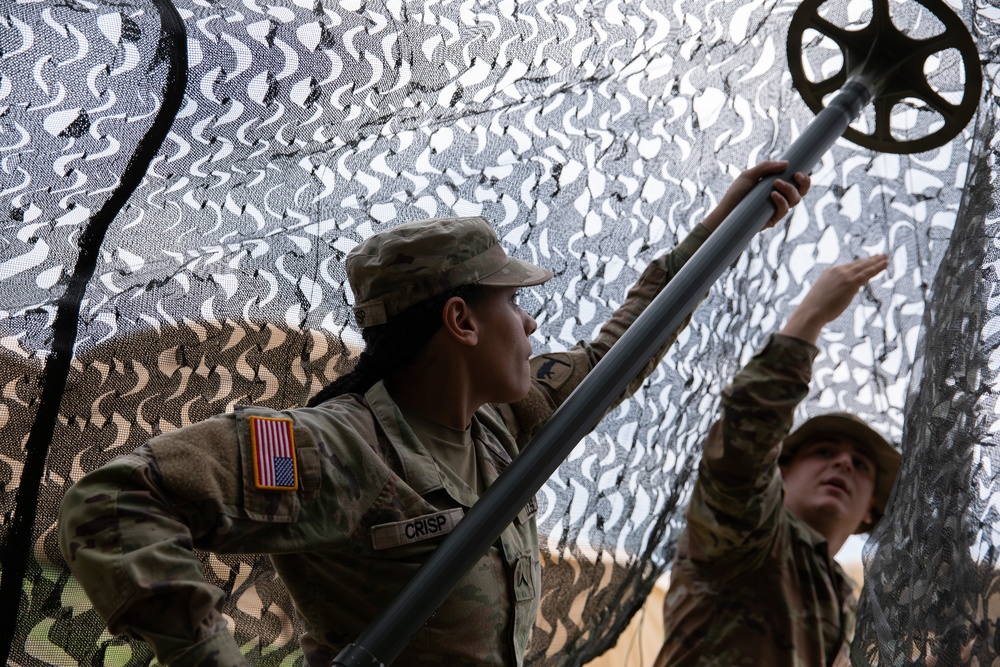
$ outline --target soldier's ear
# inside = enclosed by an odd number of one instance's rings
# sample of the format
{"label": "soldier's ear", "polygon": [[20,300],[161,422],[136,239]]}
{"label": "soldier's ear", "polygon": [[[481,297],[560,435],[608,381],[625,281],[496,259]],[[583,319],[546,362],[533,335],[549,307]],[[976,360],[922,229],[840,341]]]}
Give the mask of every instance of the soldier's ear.
{"label": "soldier's ear", "polygon": [[447,300],[442,308],[442,333],[450,340],[460,345],[467,346],[475,346],[478,342],[478,326],[471,307],[463,298],[455,296]]}

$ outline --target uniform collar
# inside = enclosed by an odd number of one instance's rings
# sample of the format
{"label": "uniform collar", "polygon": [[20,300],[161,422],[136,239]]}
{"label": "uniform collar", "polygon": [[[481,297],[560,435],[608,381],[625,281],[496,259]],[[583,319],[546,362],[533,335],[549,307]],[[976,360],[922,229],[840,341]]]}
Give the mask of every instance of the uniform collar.
{"label": "uniform collar", "polygon": [[[365,399],[399,458],[406,483],[420,495],[443,490],[456,502],[470,508],[478,499],[473,490],[453,473],[440,466],[406,422],[403,414],[386,389],[383,382],[379,381],[366,392]],[[480,423],[481,411],[472,416],[471,433],[477,456],[477,464],[482,474],[485,488],[490,486],[497,476],[510,461],[510,456],[486,434],[487,429]],[[491,461],[500,458],[499,466]],[[488,452],[492,454],[492,458],[484,455]]]}
{"label": "uniform collar", "polygon": [[436,462],[406,423],[397,405],[388,393],[383,382],[379,381],[364,394],[367,403],[400,460],[406,482],[413,490],[422,495],[445,488],[444,480]]}
{"label": "uniform collar", "polygon": [[828,562],[831,574],[839,590],[842,600],[846,599],[853,591],[856,585],[852,578],[846,573],[840,565],[829,553],[828,542],[825,537],[802,520],[789,510],[785,509],[786,513],[791,519],[790,525],[797,535],[799,539],[808,544],[821,561]]}

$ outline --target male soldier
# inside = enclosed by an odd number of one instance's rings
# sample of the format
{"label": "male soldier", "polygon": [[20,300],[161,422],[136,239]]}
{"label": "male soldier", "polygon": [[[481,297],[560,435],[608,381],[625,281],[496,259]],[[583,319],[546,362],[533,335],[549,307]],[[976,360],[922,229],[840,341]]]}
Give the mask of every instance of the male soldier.
{"label": "male soldier", "polygon": [[779,334],[774,334],[723,392],[721,416],[710,430],[673,568],[664,607],[665,640],[655,667],[733,666],[774,667],[847,667],[856,609],[852,583],[833,558],[850,535],[868,531],[883,513],[900,463],[899,454],[877,433],[855,416],[836,412],[811,418],[789,436],[795,407],[807,394],[817,342],[823,326],[843,312],[861,287],[887,266],[887,255],[878,255],[828,269],[820,277]]}

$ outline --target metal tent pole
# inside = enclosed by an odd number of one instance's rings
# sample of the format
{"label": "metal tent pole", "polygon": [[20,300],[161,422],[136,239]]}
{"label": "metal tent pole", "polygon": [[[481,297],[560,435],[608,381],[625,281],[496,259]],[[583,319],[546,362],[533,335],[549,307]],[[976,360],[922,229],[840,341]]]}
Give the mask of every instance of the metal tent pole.
{"label": "metal tent pole", "polygon": [[534,439],[478,501],[381,616],[335,658],[334,665],[345,667],[389,665],[457,584],[587,433],[591,432],[612,403],[695,307],[711,286],[775,212],[770,196],[775,179],[790,180],[793,173],[810,171],[875,94],[870,86],[858,80],[851,80],[781,157],[790,164],[785,172],[762,180],[706,241],[539,431]]}

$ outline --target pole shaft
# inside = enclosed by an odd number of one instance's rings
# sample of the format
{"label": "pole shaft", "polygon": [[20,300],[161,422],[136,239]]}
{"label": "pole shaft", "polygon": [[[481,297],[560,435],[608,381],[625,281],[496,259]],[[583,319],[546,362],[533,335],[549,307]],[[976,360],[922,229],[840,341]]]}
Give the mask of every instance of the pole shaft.
{"label": "pole shaft", "polygon": [[762,180],[698,250],[540,430],[530,444],[484,494],[384,612],[357,639],[337,656],[333,665],[344,667],[391,664],[416,632],[584,436],[592,430],[614,400],[695,307],[716,280],[775,212],[769,196],[778,177],[790,181],[795,172],[809,172],[874,95],[868,86],[851,80],[811,123],[781,158],[790,162],[785,173]]}

